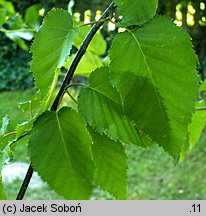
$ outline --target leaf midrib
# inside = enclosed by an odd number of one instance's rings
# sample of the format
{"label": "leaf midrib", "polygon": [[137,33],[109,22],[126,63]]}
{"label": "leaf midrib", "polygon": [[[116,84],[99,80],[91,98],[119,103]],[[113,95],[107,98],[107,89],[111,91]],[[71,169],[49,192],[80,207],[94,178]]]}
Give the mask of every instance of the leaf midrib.
{"label": "leaf midrib", "polygon": [[68,156],[68,161],[69,159],[72,168],[73,168],[72,165],[70,158],[70,155],[66,146],[66,144],[63,133],[61,125],[59,119],[58,112],[56,112],[55,115],[56,115],[57,123],[58,129],[59,127],[59,132],[61,137],[64,149],[65,154]]}
{"label": "leaf midrib", "polygon": [[168,126],[165,116],[163,109],[160,102],[161,101],[159,95],[158,96],[158,91],[156,87],[155,82],[153,77],[152,72],[150,69],[149,65],[146,59],[146,56],[145,56],[141,46],[138,40],[132,31],[128,32],[131,34],[134,39],[134,40],[139,48],[139,49],[141,53],[147,68],[149,75],[151,81],[155,91],[155,94],[157,98],[160,109],[163,116],[164,122],[166,126]]}

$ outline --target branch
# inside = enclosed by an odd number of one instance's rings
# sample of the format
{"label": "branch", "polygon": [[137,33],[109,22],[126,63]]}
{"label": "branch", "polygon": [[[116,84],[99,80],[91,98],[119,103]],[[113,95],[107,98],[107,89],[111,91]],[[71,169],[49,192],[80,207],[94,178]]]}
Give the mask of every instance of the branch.
{"label": "branch", "polygon": [[[61,87],[55,100],[51,108],[51,110],[56,111],[59,103],[64,93],[65,87],[68,86],[71,80],[76,68],[85,52],[92,39],[96,33],[103,24],[103,22],[101,22],[93,25],[91,29],[84,40],[73,61],[66,75]],[[112,2],[104,12],[100,18],[99,20],[102,20],[107,18],[113,12],[115,8],[114,6],[114,2]]]}
{"label": "branch", "polygon": [[69,84],[69,85],[65,87],[65,91],[66,90],[72,87],[86,87],[88,86],[82,83],[71,83],[73,84]]}
{"label": "branch", "polygon": [[31,131],[26,131],[24,134],[17,138],[16,138],[13,140],[8,144],[10,147],[14,145],[15,143],[23,138],[28,135]]}
{"label": "branch", "polygon": [[14,132],[10,132],[8,133],[3,135],[3,139],[4,138],[8,136],[15,135],[16,133],[16,131],[12,131]]}
{"label": "branch", "polygon": [[[98,22],[94,24],[84,40],[73,61],[68,71],[67,72],[62,84],[56,97],[51,107],[52,112],[53,111],[56,111],[58,107],[58,105],[62,98],[65,92],[65,88],[70,84],[72,78],[77,66],[79,63],[86,50],[92,39],[96,33],[103,24],[105,22]],[[33,174],[33,169],[31,163],[28,169],[28,170],[21,187],[16,199],[17,200],[22,200],[28,187],[30,181]],[[100,18],[99,20],[103,20],[110,16],[114,11],[115,8],[114,3],[113,1],[104,12]]]}
{"label": "branch", "polygon": [[107,18],[98,20],[96,21],[94,21],[87,23],[82,24],[77,27],[82,27],[95,24],[98,23],[103,23],[110,20],[112,18],[108,17]]}
{"label": "branch", "polygon": [[71,94],[67,89],[66,92],[72,100],[73,102],[77,104],[77,101]]}
{"label": "branch", "polygon": [[24,196],[30,182],[31,178],[33,174],[33,169],[31,164],[30,164],[27,172],[21,187],[16,199],[17,200],[22,200]]}

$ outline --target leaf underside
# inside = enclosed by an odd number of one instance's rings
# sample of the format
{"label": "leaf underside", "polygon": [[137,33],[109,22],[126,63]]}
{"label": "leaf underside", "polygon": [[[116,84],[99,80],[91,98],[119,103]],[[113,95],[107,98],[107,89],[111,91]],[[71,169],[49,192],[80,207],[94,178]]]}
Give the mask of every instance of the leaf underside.
{"label": "leaf underside", "polygon": [[31,48],[31,51],[33,58],[31,65],[31,71],[33,72],[35,79],[35,83],[36,87],[40,90],[42,97],[48,94],[48,89],[52,88],[56,85],[58,73],[56,69],[61,67],[64,63],[66,59],[70,52],[76,31],[73,26],[73,22],[71,17],[69,13],[62,9],[52,9],[46,16],[41,27],[37,33]]}

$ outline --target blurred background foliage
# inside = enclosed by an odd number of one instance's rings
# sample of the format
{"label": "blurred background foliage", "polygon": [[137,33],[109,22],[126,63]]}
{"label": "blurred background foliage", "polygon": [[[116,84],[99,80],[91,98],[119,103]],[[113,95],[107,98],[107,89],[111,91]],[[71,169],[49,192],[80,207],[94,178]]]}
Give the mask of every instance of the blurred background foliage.
{"label": "blurred background foliage", "polygon": [[[29,51],[32,41],[34,35],[40,26],[43,16],[54,7],[59,7],[71,11],[77,23],[87,23],[98,19],[103,11],[111,1],[109,0],[52,0],[9,0],[11,1],[0,0],[0,118],[7,114],[12,118],[9,127],[9,131],[12,131],[19,122],[28,117],[28,113],[21,112],[16,106],[17,102],[30,99],[33,93],[31,89],[34,85],[34,81],[29,69],[31,58]],[[197,118],[191,130],[195,131],[197,128],[197,132],[193,138],[192,149],[196,144],[198,139],[199,148],[195,148],[189,155],[183,155],[184,162],[174,166],[172,159],[161,149],[154,148],[147,150],[128,148],[129,162],[129,199],[206,199],[206,188],[205,184],[206,166],[205,167],[206,140],[205,131],[199,140],[199,136],[202,128],[205,123],[206,112],[198,112],[193,118]],[[191,36],[195,51],[199,58],[199,62],[198,71],[202,80],[204,80],[206,75],[206,0],[159,0],[158,13],[162,15],[166,14],[172,18],[177,25],[185,29]],[[118,31],[113,23],[106,23],[93,41],[77,69],[76,73],[78,76],[74,77],[74,82],[86,82],[87,77],[92,70],[102,65],[108,64],[109,60],[107,56],[113,35]],[[42,190],[30,190],[27,194],[26,199],[56,199],[60,198],[54,193],[51,193],[50,189],[44,185]],[[89,29],[88,26],[81,30],[79,35],[75,41],[72,52],[62,70],[62,76],[70,65],[72,60],[84,37]],[[15,161],[27,162],[25,139],[15,150]],[[17,191],[21,183],[20,179],[13,183],[5,183],[5,187],[8,192],[8,198],[14,199]],[[206,82],[204,81],[200,93],[200,97],[197,102],[197,107],[205,106],[205,102]],[[112,199],[112,197],[96,188],[91,199]]]}

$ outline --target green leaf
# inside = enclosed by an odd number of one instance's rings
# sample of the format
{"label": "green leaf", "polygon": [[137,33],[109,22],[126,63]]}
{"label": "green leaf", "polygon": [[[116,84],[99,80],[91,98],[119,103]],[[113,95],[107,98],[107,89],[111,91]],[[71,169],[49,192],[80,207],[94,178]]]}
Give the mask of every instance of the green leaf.
{"label": "green leaf", "polygon": [[22,110],[23,112],[27,112],[30,113],[31,111],[32,104],[32,100],[27,100],[29,101],[19,102],[18,104],[18,108]]}
{"label": "green leaf", "polygon": [[89,79],[89,84],[86,88],[81,90],[78,101],[78,108],[80,112],[84,117],[90,126],[94,127],[96,131],[100,133],[104,133],[114,140],[118,140],[126,144],[132,144],[145,147],[148,143],[141,140],[139,136],[139,132],[134,126],[127,118],[124,114],[121,103],[120,97],[116,89],[112,87],[109,81],[108,76],[108,68],[104,68],[100,68],[95,71],[91,75]]}
{"label": "green leaf", "polygon": [[6,12],[7,12],[4,8],[0,8],[0,26],[1,26],[5,23],[6,19]]}
{"label": "green leaf", "polygon": [[[47,110],[51,105],[53,101],[50,99],[54,98],[55,90],[55,85],[53,85],[53,86],[50,90],[48,94],[43,99],[42,96],[41,91],[39,91],[34,95],[32,96],[31,100],[26,101],[18,104],[18,106],[22,111],[27,112],[28,112],[31,117],[32,115],[34,119],[35,118]],[[56,83],[58,79],[58,74],[60,73],[60,69],[57,69],[56,74],[54,78],[53,83]]]}
{"label": "green leaf", "polygon": [[6,115],[2,120],[2,125],[0,129],[0,153],[3,147],[4,148],[3,144],[2,146],[4,136],[6,132],[6,130],[8,126],[10,121],[8,117]]}
{"label": "green leaf", "polygon": [[33,124],[35,120],[35,118],[29,120],[27,120],[17,125],[16,130],[16,136],[14,136],[18,139],[20,137],[26,132],[31,130],[33,126]]}
{"label": "green leaf", "polygon": [[68,199],[88,199],[92,191],[93,171],[94,168],[90,150],[91,146],[91,139],[85,125],[85,123],[80,115],[74,110],[67,108],[63,108],[56,113],[52,111],[51,112],[47,111],[40,116],[34,124],[29,141],[29,153],[34,170],[36,170],[42,178],[45,181],[58,193]]}
{"label": "green leaf", "polygon": [[40,17],[39,10],[42,8],[40,4],[35,4],[26,9],[25,16],[25,21],[27,25],[35,29],[35,30],[39,30],[38,29],[40,25]]}
{"label": "green leaf", "polygon": [[1,6],[7,11],[8,15],[14,15],[15,14],[15,10],[13,4],[11,2],[3,0],[0,0],[0,6]]}
{"label": "green leaf", "polygon": [[[106,42],[100,32],[98,31],[93,38],[87,49],[89,51],[94,53],[98,55],[103,55],[106,51],[107,46]],[[77,46],[75,47],[80,48],[81,45],[88,32],[90,31],[90,27],[88,26],[84,26],[79,28],[79,31],[74,40],[74,46]]]}
{"label": "green leaf", "polygon": [[[60,9],[53,9],[45,16],[43,24],[36,35],[34,42],[32,45],[31,50],[33,57],[31,65],[31,70],[34,74],[36,87],[40,90],[42,96],[47,96],[48,99],[51,95],[56,84],[59,71],[57,68],[60,68],[64,63],[66,59],[70,52],[76,31],[74,27],[73,28],[73,23],[72,19],[70,15],[67,11]],[[50,89],[49,96],[47,95]]]}
{"label": "green leaf", "polygon": [[[94,53],[89,51],[87,51],[82,58],[75,71],[75,75],[78,75],[76,74],[87,76],[93,71],[97,68],[102,66],[102,61],[100,57]],[[65,65],[63,66],[68,69],[70,66],[75,56],[74,54],[70,56],[69,57]]]}
{"label": "green leaf", "polygon": [[126,199],[127,191],[127,157],[124,148],[120,142],[116,142],[110,139],[106,135],[101,135],[95,132],[91,127],[89,131],[92,137],[93,141],[92,150],[94,161],[96,167],[95,178],[95,183],[108,192],[113,195],[118,199]]}
{"label": "green leaf", "polygon": [[49,100],[46,97],[43,101],[41,98],[40,92],[37,92],[32,98],[31,100],[26,101],[18,103],[18,108],[22,110],[23,112],[27,112],[28,116],[29,114],[30,119],[25,120],[16,126],[16,138],[18,138],[22,135],[27,131],[32,129],[33,124],[37,117],[47,110],[50,105],[51,105]]}
{"label": "green leaf", "polygon": [[6,131],[7,127],[9,123],[9,119],[6,115],[2,120],[2,125],[0,129],[0,137],[4,135]]}
{"label": "green leaf", "polygon": [[189,36],[169,20],[169,18],[158,16],[151,21],[140,28],[136,28],[128,32],[118,34],[114,40],[110,53],[111,62],[110,75],[111,80],[114,86],[116,86],[121,95],[123,101],[125,113],[136,125],[139,129],[145,132],[156,142],[163,147],[168,153],[174,157],[178,158],[187,132],[188,126],[191,120],[191,116],[194,111],[194,107],[196,99],[198,86],[198,80],[196,70],[196,66],[197,60],[191,45]]}
{"label": "green leaf", "polygon": [[123,15],[123,19],[121,23],[125,26],[132,25],[141,25],[152,19],[152,18],[156,13],[157,8],[158,4],[158,0],[133,0],[135,1],[127,0],[114,0],[115,4],[117,4],[120,12],[120,15]]}
{"label": "green leaf", "polygon": [[1,163],[0,172],[1,170],[3,165],[9,164],[13,162],[14,158],[14,154],[12,150],[12,146],[10,146],[9,144],[7,145],[2,149],[4,150],[1,150],[0,165]]}

